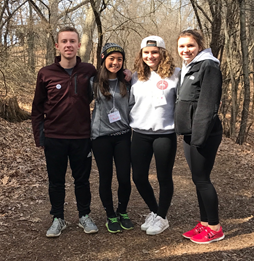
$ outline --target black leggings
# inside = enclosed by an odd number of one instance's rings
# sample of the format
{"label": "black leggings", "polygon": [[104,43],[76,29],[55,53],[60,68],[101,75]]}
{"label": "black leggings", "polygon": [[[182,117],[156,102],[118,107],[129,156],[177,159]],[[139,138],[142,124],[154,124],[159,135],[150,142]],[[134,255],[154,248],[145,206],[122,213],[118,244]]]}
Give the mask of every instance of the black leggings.
{"label": "black leggings", "polygon": [[106,211],[107,217],[115,217],[115,213],[113,204],[112,193],[111,184],[112,186],[113,168],[113,158],[115,162],[117,179],[119,184],[118,191],[118,205],[117,212],[126,213],[127,206],[128,204],[131,191],[130,172],[130,138],[131,132],[117,136],[103,136],[99,137],[92,141],[92,148],[99,172],[99,192],[102,203]]}
{"label": "black leggings", "polygon": [[214,136],[210,136],[208,139],[204,148],[197,148],[190,145],[191,136],[184,136],[184,150],[186,159],[192,174],[192,179],[196,187],[197,194],[200,212],[201,221],[206,222],[210,225],[216,225],[219,223],[218,210],[218,199],[216,191],[210,179],[210,174],[212,170],[214,163],[217,151],[222,139],[222,135],[218,135]]}
{"label": "black leggings", "polygon": [[[177,145],[175,133],[171,134],[157,135],[150,135],[138,133],[134,131],[133,134],[131,149],[131,156],[133,172],[133,180],[141,196],[144,200],[147,205],[148,205],[149,209],[163,218],[165,218],[170,205],[173,194],[173,188],[172,171],[174,163]],[[159,198],[159,203],[157,204],[153,189],[149,181],[149,168],[154,153],[157,173],[157,177],[159,184],[160,189]]]}

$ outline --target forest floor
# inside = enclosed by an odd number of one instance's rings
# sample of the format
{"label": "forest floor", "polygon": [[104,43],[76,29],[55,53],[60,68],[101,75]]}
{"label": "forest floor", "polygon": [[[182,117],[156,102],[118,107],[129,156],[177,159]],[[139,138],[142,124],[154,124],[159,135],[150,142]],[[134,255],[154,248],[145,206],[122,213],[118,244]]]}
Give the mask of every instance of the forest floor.
{"label": "forest floor", "polygon": [[[211,178],[217,190],[219,200],[220,220],[226,236],[224,240],[206,245],[198,245],[182,237],[182,233],[194,227],[199,216],[195,190],[182,150],[181,138],[179,138],[177,154],[173,174],[175,190],[171,206],[167,215],[170,227],[160,235],[150,236],[141,231],[140,227],[149,211],[133,184],[128,210],[129,214],[135,226],[133,230],[115,234],[108,233],[105,226],[105,213],[98,194],[98,171],[94,160],[90,179],[92,196],[91,215],[100,230],[97,234],[85,234],[82,229],[78,227],[78,214],[76,209],[73,180],[69,169],[66,180],[66,191],[65,218],[69,225],[59,238],[46,238],[45,234],[51,223],[47,175],[43,150],[36,148],[34,144],[30,120],[19,123],[10,123],[0,118],[0,261],[16,260],[23,261],[88,261],[110,260],[114,261],[165,260],[175,261],[196,260],[204,260],[215,261],[254,260],[254,146],[250,142],[241,146],[237,145],[231,140],[224,137],[218,153]],[[152,161],[150,172],[150,180],[158,197],[158,185],[154,161]],[[116,202],[117,181],[114,177],[113,184],[114,197]]]}

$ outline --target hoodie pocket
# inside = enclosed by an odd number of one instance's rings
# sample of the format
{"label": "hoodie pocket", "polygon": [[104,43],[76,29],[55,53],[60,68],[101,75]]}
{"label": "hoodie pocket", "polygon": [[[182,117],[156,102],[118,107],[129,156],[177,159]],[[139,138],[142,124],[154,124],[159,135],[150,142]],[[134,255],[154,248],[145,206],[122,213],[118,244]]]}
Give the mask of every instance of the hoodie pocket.
{"label": "hoodie pocket", "polygon": [[191,134],[192,130],[192,123],[195,106],[192,101],[181,101],[181,100],[177,102],[175,108],[175,130],[177,134],[182,135]]}

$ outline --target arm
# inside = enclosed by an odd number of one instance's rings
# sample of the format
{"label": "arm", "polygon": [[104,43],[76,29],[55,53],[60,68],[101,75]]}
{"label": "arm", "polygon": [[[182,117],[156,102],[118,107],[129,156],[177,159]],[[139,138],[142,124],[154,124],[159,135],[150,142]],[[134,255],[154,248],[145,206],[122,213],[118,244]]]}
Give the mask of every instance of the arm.
{"label": "arm", "polygon": [[43,147],[44,145],[44,134],[43,130],[44,118],[44,104],[47,99],[47,90],[46,92],[45,84],[42,79],[41,70],[38,74],[34,98],[32,106],[32,116],[31,114],[33,131],[35,142],[37,147]]}
{"label": "arm", "polygon": [[89,81],[89,102],[91,103],[94,98],[95,98],[93,84],[94,76],[92,76]]}
{"label": "arm", "polygon": [[198,101],[196,110],[193,116],[192,135],[191,141],[191,145],[198,147],[204,147],[206,140],[210,134],[213,128],[217,115],[220,103],[221,94],[222,88],[222,76],[220,70],[216,65],[209,62],[208,64],[204,64],[204,68],[201,67],[201,70],[203,70],[203,76],[200,81],[201,87],[200,95]]}
{"label": "arm", "polygon": [[136,71],[132,76],[130,84],[130,89],[129,94],[130,92],[129,96],[130,94],[129,101],[129,112],[130,112],[135,103],[135,97],[133,91],[135,90],[131,87],[138,81],[138,77]]}
{"label": "arm", "polygon": [[126,69],[123,71],[123,72],[125,76],[125,79],[128,83],[132,78],[132,72],[130,70]]}

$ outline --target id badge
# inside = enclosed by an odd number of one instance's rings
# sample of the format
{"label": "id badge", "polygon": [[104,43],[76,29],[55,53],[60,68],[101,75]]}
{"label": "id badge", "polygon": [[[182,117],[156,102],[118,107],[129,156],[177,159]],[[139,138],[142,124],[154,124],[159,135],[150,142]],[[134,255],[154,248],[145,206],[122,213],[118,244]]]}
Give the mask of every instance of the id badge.
{"label": "id badge", "polygon": [[121,118],[120,114],[118,110],[117,110],[113,112],[108,114],[109,122],[111,123],[121,120]]}
{"label": "id badge", "polygon": [[155,107],[166,105],[167,103],[166,99],[164,94],[159,94],[161,95],[156,95],[154,96],[154,100],[153,102]]}

